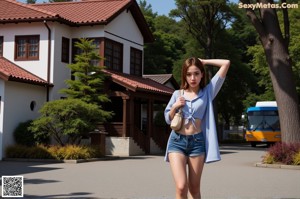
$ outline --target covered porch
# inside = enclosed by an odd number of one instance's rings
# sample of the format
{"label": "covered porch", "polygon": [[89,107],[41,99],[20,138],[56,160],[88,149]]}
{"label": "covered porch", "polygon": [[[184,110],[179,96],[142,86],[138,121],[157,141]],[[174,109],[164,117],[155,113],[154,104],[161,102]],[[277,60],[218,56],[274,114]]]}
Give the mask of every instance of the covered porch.
{"label": "covered porch", "polygon": [[115,115],[109,122],[99,127],[108,133],[106,139],[106,153],[109,155],[120,155],[124,156],[160,153],[164,151],[170,131],[170,129],[164,120],[163,113],[165,106],[168,102],[174,90],[150,79],[106,70],[105,71],[109,77],[105,84],[106,90],[111,102],[104,109],[113,111]]}

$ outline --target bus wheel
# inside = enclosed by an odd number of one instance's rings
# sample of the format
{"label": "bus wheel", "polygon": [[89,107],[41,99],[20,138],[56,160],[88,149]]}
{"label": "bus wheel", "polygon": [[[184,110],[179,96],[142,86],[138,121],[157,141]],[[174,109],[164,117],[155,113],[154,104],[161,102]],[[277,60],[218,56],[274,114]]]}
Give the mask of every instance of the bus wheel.
{"label": "bus wheel", "polygon": [[256,142],[251,142],[251,147],[256,147]]}

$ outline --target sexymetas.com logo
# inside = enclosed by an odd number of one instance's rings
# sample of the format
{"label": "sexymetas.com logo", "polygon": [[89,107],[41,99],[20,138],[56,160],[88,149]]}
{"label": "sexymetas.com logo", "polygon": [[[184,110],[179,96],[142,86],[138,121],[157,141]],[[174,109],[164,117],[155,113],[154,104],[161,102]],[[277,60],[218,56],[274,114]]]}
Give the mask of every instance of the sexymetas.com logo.
{"label": "sexymetas.com logo", "polygon": [[258,3],[246,4],[240,2],[239,4],[238,2],[238,8],[249,9],[256,10],[254,9],[269,8],[277,9],[284,8],[298,8],[298,4],[282,3],[278,4],[280,3],[260,3],[262,2]]}

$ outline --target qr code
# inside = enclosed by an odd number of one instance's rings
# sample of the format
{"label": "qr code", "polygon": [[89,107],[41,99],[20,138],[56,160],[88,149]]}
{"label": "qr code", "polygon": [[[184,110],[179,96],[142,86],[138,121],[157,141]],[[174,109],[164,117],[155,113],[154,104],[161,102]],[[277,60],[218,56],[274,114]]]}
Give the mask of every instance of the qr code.
{"label": "qr code", "polygon": [[24,193],[23,186],[23,176],[2,176],[2,197],[23,197],[23,191]]}

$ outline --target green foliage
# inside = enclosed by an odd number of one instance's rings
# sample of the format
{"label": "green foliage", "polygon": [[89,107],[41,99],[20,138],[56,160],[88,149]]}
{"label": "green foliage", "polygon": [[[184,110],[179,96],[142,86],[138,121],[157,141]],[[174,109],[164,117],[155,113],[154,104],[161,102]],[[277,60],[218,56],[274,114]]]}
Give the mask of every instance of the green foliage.
{"label": "green foliage", "polygon": [[49,142],[49,137],[43,135],[41,136],[37,135],[28,128],[29,127],[30,127],[32,120],[30,120],[19,124],[15,130],[14,133],[14,138],[17,144],[22,145],[28,146],[32,146],[38,144],[45,144]]}
{"label": "green foliage", "polygon": [[171,73],[172,71],[172,67],[175,59],[178,59],[182,52],[182,46],[183,46],[182,42],[176,35],[162,32],[163,31],[157,31],[153,33],[153,34],[155,38],[155,42],[151,44],[147,44],[145,48],[145,54],[148,54],[145,58],[145,65],[148,67],[145,67],[145,74],[162,74]]}
{"label": "green foliage", "polygon": [[107,96],[103,93],[102,88],[105,77],[105,75],[102,70],[104,68],[99,66],[100,56],[96,53],[95,49],[95,45],[93,45],[93,40],[84,39],[80,39],[80,41],[75,43],[75,47],[79,48],[82,53],[75,56],[75,63],[68,65],[72,72],[75,78],[73,79],[66,80],[66,83],[69,87],[60,91],[62,93],[66,94],[68,98],[80,99],[88,103],[97,104],[101,109],[101,104],[105,102],[109,102],[110,101]]}
{"label": "green foliage", "polygon": [[[37,119],[33,121],[30,130],[34,132],[38,135],[43,135],[52,136],[62,147],[66,143],[74,144],[79,142],[82,137],[86,135],[90,132],[94,130],[98,122],[104,122],[110,115],[106,112],[99,109],[97,105],[93,104],[89,104],[78,99],[63,99],[47,102],[40,110],[41,116]],[[67,141],[63,141],[68,137]]]}
{"label": "green foliage", "polygon": [[161,74],[172,73],[174,62],[179,59],[182,54],[184,50],[183,48],[184,42],[177,33],[181,30],[179,25],[172,19],[165,16],[158,16],[157,13],[153,13],[151,5],[147,5],[146,1],[140,1],[139,5],[144,15],[146,20],[149,25],[155,39],[154,43],[149,43],[145,44],[144,53],[144,74]]}
{"label": "green foliage", "polygon": [[29,4],[35,4],[37,0],[26,0],[26,3]]}
{"label": "green foliage", "polygon": [[17,146],[11,146],[6,149],[6,157],[11,158],[17,158],[38,159],[46,159],[67,160],[84,159],[97,158],[102,157],[100,150],[94,147],[85,146],[69,145],[63,147],[55,146],[50,146],[48,147],[41,145],[34,146],[28,147],[20,145],[15,145]]}
{"label": "green foliage", "polygon": [[[265,57],[265,52],[261,46],[257,32],[246,15],[245,10],[238,8],[237,4],[219,0],[211,1],[188,1],[176,0],[176,9],[172,10],[169,16],[160,16],[152,11],[151,5],[147,5],[146,1],[141,1],[140,6],[148,22],[156,40],[153,44],[146,44],[145,51],[145,71],[148,73],[167,73],[172,68],[172,73],[177,81],[181,82],[181,69],[183,61],[189,56],[205,57],[210,54],[212,58],[226,58],[231,60],[231,66],[226,78],[226,80],[217,98],[217,109],[221,116],[217,117],[224,120],[228,125],[232,123],[238,124],[242,114],[248,106],[253,106],[258,101],[275,100],[274,94],[268,67]],[[300,9],[289,9],[290,29],[290,44],[289,48],[298,95],[300,100],[300,35],[300,27],[299,23],[300,15]],[[211,21],[206,19],[213,16],[213,10],[218,12]],[[208,48],[207,42],[212,42],[212,47]],[[281,20],[281,10],[277,11]],[[284,22],[280,21],[281,27]],[[208,33],[212,36],[210,39]]]}

